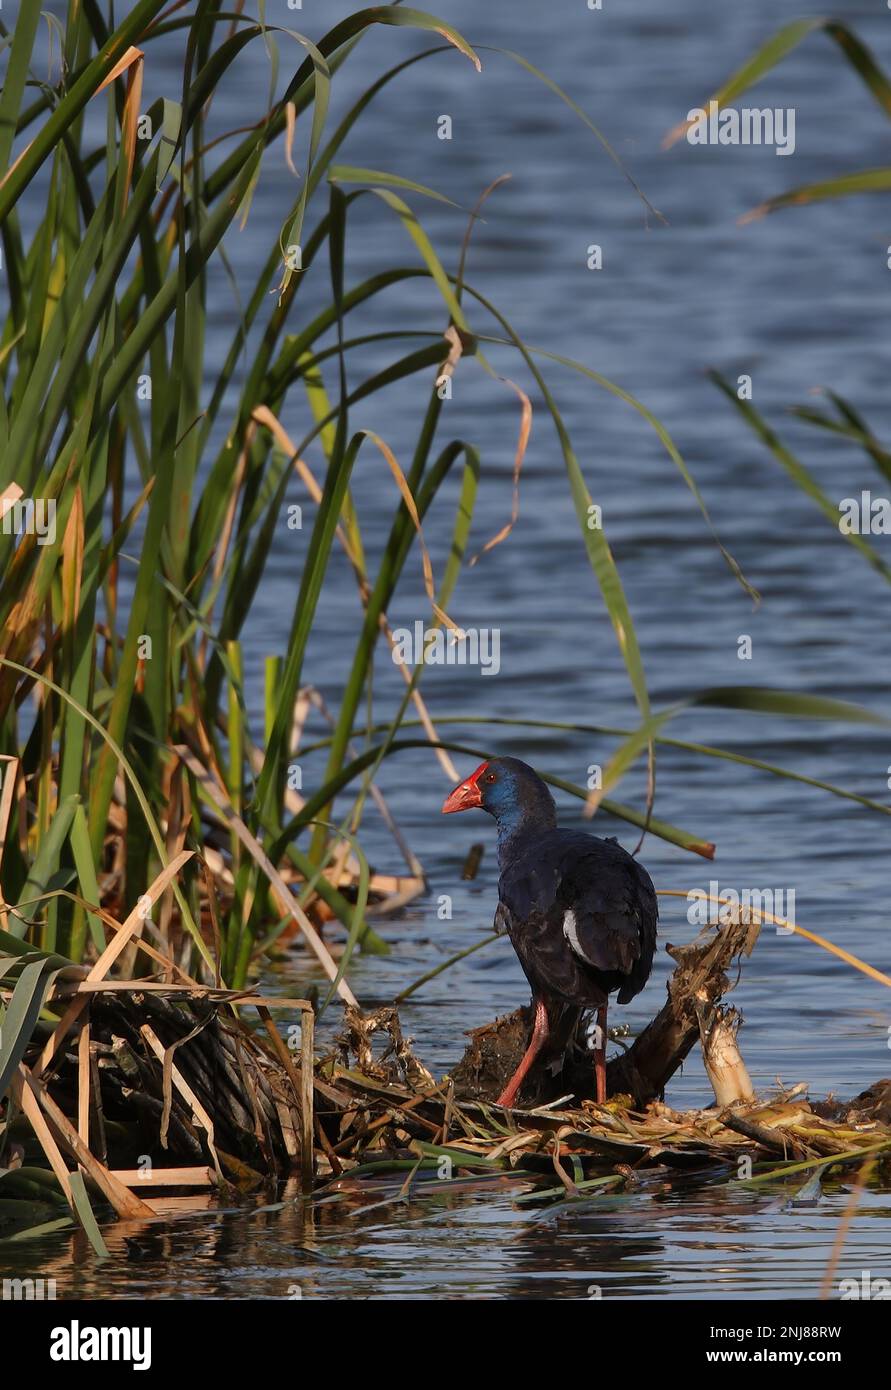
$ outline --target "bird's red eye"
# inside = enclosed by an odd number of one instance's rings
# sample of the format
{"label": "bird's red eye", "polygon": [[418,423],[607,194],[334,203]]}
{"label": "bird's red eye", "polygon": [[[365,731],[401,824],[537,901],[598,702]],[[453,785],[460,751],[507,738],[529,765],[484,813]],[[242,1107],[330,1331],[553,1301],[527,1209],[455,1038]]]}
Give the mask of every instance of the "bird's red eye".
{"label": "bird's red eye", "polygon": [[494,772],[489,772],[486,776],[485,780],[490,783],[494,782],[496,779]]}

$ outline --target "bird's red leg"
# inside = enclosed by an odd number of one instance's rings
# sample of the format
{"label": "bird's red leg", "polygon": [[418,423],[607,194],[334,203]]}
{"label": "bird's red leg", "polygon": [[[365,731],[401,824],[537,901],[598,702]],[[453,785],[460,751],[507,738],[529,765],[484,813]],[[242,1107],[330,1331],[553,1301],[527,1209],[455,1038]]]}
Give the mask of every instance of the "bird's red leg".
{"label": "bird's red leg", "polygon": [[598,1105],[606,1102],[606,1054],[607,1032],[607,1005],[605,1004],[597,1010],[597,1025],[595,1052],[596,1097]]}
{"label": "bird's red leg", "polygon": [[535,999],[535,1019],[531,1039],[526,1051],[517,1069],[496,1103],[501,1106],[512,1107],[518,1092],[548,1036],[548,1016],[546,1004],[542,999]]}

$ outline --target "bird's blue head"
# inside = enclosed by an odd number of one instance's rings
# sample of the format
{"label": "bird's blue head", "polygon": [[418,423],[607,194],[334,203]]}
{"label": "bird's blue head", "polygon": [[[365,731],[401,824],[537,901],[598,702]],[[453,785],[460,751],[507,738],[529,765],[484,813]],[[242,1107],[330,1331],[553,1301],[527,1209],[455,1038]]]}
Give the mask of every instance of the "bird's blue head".
{"label": "bird's blue head", "polygon": [[483,809],[495,818],[498,829],[499,851],[503,851],[514,837],[530,831],[540,833],[556,826],[556,808],[548,787],[528,764],[511,757],[499,757],[486,761],[448,795],[442,809],[447,814],[474,808]]}

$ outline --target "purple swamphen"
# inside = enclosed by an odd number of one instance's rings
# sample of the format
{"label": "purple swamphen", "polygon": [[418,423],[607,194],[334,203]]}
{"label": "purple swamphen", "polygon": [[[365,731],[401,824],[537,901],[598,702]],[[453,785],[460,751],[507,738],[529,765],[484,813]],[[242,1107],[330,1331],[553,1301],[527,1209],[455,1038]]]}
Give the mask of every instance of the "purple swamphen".
{"label": "purple swamphen", "polygon": [[494,928],[507,932],[532,990],[535,1015],[531,1040],[521,1062],[497,1103],[511,1107],[549,1033],[549,1005],[597,1009],[595,1068],[597,1101],[606,1101],[606,1025],[608,996],[618,989],[618,1003],[627,1003],[643,989],[651,970],[657,935],[657,901],[650,875],[613,839],[601,839],[580,830],[557,828],[555,803],[548,788],[529,765],[513,757],[498,757],[485,762],[451,792],[441,809],[446,814],[480,807],[496,819],[500,876]]}

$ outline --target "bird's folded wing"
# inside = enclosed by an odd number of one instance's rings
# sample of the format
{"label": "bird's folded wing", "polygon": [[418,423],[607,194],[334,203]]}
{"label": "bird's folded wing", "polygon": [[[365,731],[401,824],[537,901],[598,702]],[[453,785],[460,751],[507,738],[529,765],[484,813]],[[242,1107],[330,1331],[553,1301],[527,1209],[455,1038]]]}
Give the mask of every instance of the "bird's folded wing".
{"label": "bird's folded wing", "polygon": [[571,977],[577,985],[577,973],[599,972],[606,987],[617,988],[621,977],[642,975],[642,979],[625,997],[632,997],[648,976],[655,942],[657,903],[649,876],[620,846],[582,836],[553,846],[556,852],[539,854],[535,862],[512,866],[502,877],[499,888],[503,917],[522,963],[525,952],[534,956],[535,969],[556,989],[570,990]]}

